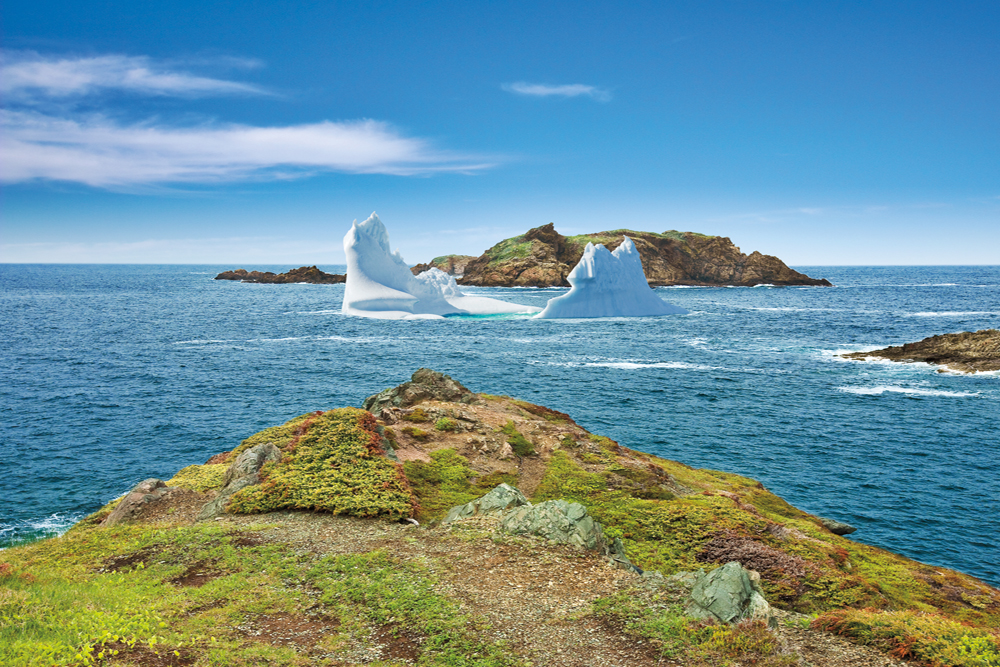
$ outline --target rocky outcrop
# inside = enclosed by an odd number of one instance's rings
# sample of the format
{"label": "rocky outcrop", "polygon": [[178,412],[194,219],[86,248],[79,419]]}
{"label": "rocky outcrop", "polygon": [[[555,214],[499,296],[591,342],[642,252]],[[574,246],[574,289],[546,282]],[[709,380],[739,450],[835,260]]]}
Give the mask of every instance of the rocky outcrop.
{"label": "rocky outcrop", "polygon": [[346,282],[346,275],[325,273],[314,266],[305,266],[279,274],[271,272],[249,271],[242,269],[222,272],[216,276],[214,280],[230,280],[251,283],[278,284],[303,283],[320,284],[337,284]]}
{"label": "rocky outcrop", "polygon": [[498,486],[484,496],[463,505],[452,508],[441,523],[446,524],[459,520],[478,516],[502,513],[510,509],[531,504],[520,490],[503,483]]}
{"label": "rocky outcrop", "polygon": [[417,275],[432,268],[436,268],[456,278],[460,278],[464,275],[466,267],[476,257],[464,255],[448,255],[432,259],[429,263],[418,264],[410,268],[414,275]]}
{"label": "rocky outcrop", "polygon": [[559,234],[551,223],[531,230],[521,236],[502,241],[466,265],[458,284],[484,286],[568,286],[567,276],[580,259],[588,242],[604,244],[610,251],[616,249],[626,235],[632,239],[640,255],[647,280],[651,286],[686,285],[723,285],[752,286],[761,284],[831,286],[826,279],[815,279],[793,270],[776,257],[754,252],[747,256],[726,237],[708,236],[691,232],[668,231],[663,233],[641,232],[623,229],[568,237]]}
{"label": "rocky outcrop", "polygon": [[411,380],[398,386],[384,390],[365,399],[362,408],[378,416],[387,408],[405,408],[427,400],[433,400],[459,402],[469,402],[475,399],[475,394],[449,376],[426,368],[420,368],[411,375]]}
{"label": "rocky outcrop", "polygon": [[686,611],[689,616],[712,619],[726,623],[733,623],[745,620],[762,620],[773,626],[777,624],[771,613],[770,606],[763,596],[759,573],[745,569],[737,562],[730,562],[706,574],[702,572],[697,574]]}
{"label": "rocky outcrop", "polygon": [[278,461],[281,457],[281,452],[274,444],[267,443],[252,447],[241,453],[227,470],[223,481],[223,485],[217,496],[203,507],[197,517],[198,521],[211,519],[224,513],[226,505],[233,494],[246,487],[259,484],[261,480],[259,473],[264,464],[270,461]]}
{"label": "rocky outcrop", "polygon": [[165,500],[182,490],[175,487],[167,487],[163,481],[155,478],[150,478],[139,483],[123,498],[115,508],[103,521],[103,525],[108,526],[140,520],[150,506]]}
{"label": "rocky outcrop", "polygon": [[867,352],[845,353],[842,357],[858,360],[877,358],[903,362],[922,362],[944,366],[950,370],[970,373],[1000,370],[1000,329],[985,329],[974,332],[964,332],[931,336],[920,341]]}

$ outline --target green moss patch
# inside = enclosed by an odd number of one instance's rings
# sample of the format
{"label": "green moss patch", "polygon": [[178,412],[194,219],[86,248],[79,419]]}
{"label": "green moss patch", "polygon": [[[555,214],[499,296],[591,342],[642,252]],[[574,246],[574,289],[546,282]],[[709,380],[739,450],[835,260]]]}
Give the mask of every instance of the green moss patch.
{"label": "green moss patch", "polygon": [[293,436],[280,445],[283,455],[280,461],[265,465],[261,472],[262,483],[237,491],[228,505],[228,512],[253,513],[287,509],[316,510],[358,516],[409,516],[413,509],[414,500],[402,468],[384,456],[377,424],[369,412],[353,408],[343,408],[311,416],[287,428],[281,433]]}
{"label": "green moss patch", "polygon": [[508,420],[504,427],[499,430],[507,436],[507,442],[511,445],[513,452],[519,456],[527,456],[534,453],[534,445],[519,432],[512,420]]}
{"label": "green moss patch", "polygon": [[223,482],[226,471],[229,467],[228,463],[221,464],[211,464],[187,466],[179,471],[169,480],[164,483],[168,486],[174,486],[197,491],[203,491],[220,488]]}
{"label": "green moss patch", "polygon": [[431,462],[408,461],[403,464],[406,475],[417,498],[419,505],[417,517],[422,521],[440,519],[453,507],[467,503],[483,495],[501,483],[516,484],[516,476],[499,473],[495,473],[480,477],[469,467],[467,460],[451,448],[433,451],[430,455]]}

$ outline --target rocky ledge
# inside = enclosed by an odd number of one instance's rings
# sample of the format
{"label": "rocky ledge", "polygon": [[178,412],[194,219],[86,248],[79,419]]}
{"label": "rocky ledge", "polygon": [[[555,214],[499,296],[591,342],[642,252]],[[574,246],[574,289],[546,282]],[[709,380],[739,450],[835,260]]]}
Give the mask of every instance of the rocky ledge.
{"label": "rocky ledge", "polygon": [[904,667],[899,655],[926,664],[985,667],[999,655],[1000,592],[967,575],[917,562],[840,536],[844,527],[794,508],[750,478],[688,466],[628,448],[588,431],[564,413],[513,398],[473,392],[450,377],[422,368],[407,382],[369,397],[363,407],[311,412],[248,437],[234,449],[183,469],[167,482],[150,478],[58,538],[0,551],[0,601],[7,630],[0,629],[0,664],[209,665],[465,665],[470,667],[727,665],[857,667]]}
{"label": "rocky ledge", "polygon": [[[831,286],[826,279],[815,279],[791,269],[778,258],[755,251],[748,255],[741,252],[729,238],[676,231],[657,233],[622,229],[567,237],[558,233],[550,223],[519,236],[501,241],[476,259],[468,260],[463,256],[437,257],[431,264],[455,276],[461,285],[512,287],[517,286],[568,286],[567,275],[579,261],[588,242],[604,244],[609,250],[615,250],[626,235],[632,239],[640,255],[647,280],[651,286],[689,285],[702,286],[752,286],[766,284],[781,286],[803,285],[812,286]],[[413,271],[423,270],[431,265],[418,265]]]}
{"label": "rocky ledge", "polygon": [[1000,370],[1000,329],[985,329],[974,332],[965,332],[937,335],[929,337],[917,342],[866,352],[847,353],[840,356],[851,359],[860,360],[875,358],[904,362],[922,362],[943,366],[942,373],[945,369],[955,371],[969,373]]}
{"label": "rocky ledge", "polygon": [[286,273],[276,274],[272,272],[248,271],[241,269],[222,272],[216,276],[214,280],[230,280],[248,283],[278,284],[299,283],[324,284],[337,284],[346,282],[346,275],[325,273],[314,266],[305,266],[290,270]]}

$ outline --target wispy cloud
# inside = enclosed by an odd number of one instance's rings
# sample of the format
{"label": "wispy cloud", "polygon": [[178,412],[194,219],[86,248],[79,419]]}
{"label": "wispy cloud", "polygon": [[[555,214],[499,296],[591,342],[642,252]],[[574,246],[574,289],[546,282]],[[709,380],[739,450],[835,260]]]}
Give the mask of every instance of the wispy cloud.
{"label": "wispy cloud", "polygon": [[573,84],[553,85],[522,82],[515,82],[501,85],[503,90],[520,95],[540,97],[578,97],[582,96],[589,97],[602,102],[607,102],[612,98],[609,91],[594,86],[582,84]]}
{"label": "wispy cloud", "polygon": [[[144,56],[131,56],[116,54],[87,57],[67,57],[47,56],[32,52],[5,51],[0,66],[0,91],[7,95],[16,97],[35,96],[58,98],[87,95],[109,90],[127,91],[147,95],[199,97],[208,95],[267,94],[265,89],[251,84],[201,76],[175,69]],[[247,60],[229,64],[245,64]]]}
{"label": "wispy cloud", "polygon": [[231,124],[190,127],[170,127],[151,124],[124,125],[100,115],[77,119],[60,118],[32,111],[4,111],[0,113],[0,146],[5,157],[0,164],[0,182],[11,183],[42,179],[76,182],[98,187],[124,187],[166,183],[220,182],[253,178],[277,179],[295,177],[319,171],[413,175],[443,171],[472,172],[490,167],[491,163],[435,149],[426,140],[404,136],[387,124],[372,120],[261,127]]}

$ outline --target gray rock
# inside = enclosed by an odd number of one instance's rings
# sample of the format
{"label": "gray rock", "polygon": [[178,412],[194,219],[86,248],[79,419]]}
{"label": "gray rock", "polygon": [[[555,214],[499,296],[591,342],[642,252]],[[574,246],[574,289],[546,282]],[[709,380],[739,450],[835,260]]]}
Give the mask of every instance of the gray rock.
{"label": "gray rock", "polygon": [[202,507],[196,520],[201,521],[214,518],[224,513],[225,507],[231,496],[241,489],[260,483],[259,471],[266,462],[281,460],[281,451],[271,443],[267,443],[254,446],[241,453],[227,470],[223,482],[223,487],[215,498]]}
{"label": "gray rock", "polygon": [[856,532],[857,528],[845,523],[830,519],[819,517],[820,522],[831,532],[837,535],[847,535]]}
{"label": "gray rock", "polygon": [[776,625],[776,621],[771,612],[769,605],[763,596],[757,573],[746,570],[736,561],[726,564],[707,574],[698,573],[686,610],[689,615],[701,618],[709,618],[728,623],[734,623],[744,620],[762,619],[772,627]]}
{"label": "gray rock", "polygon": [[116,507],[103,521],[101,525],[110,526],[136,520],[148,506],[170,496],[173,492],[178,491],[177,487],[167,487],[163,481],[155,478],[150,478],[139,483],[122,499]]}
{"label": "gray rock", "polygon": [[608,545],[603,534],[602,525],[592,519],[583,505],[562,500],[550,500],[533,506],[529,505],[516,508],[504,514],[501,523],[501,530],[511,534],[525,534],[536,535],[560,543],[569,544],[588,549],[598,550],[607,553]]}
{"label": "gray rock", "polygon": [[475,399],[475,394],[459,383],[448,376],[426,368],[420,368],[411,376],[411,380],[396,387],[387,389],[365,399],[362,407],[379,417],[384,409],[408,407],[427,400],[462,402],[468,403]]}
{"label": "gray rock", "polygon": [[504,483],[502,483],[485,495],[464,505],[452,508],[441,523],[446,524],[454,521],[478,515],[493,514],[503,512],[511,508],[531,505],[521,491]]}

